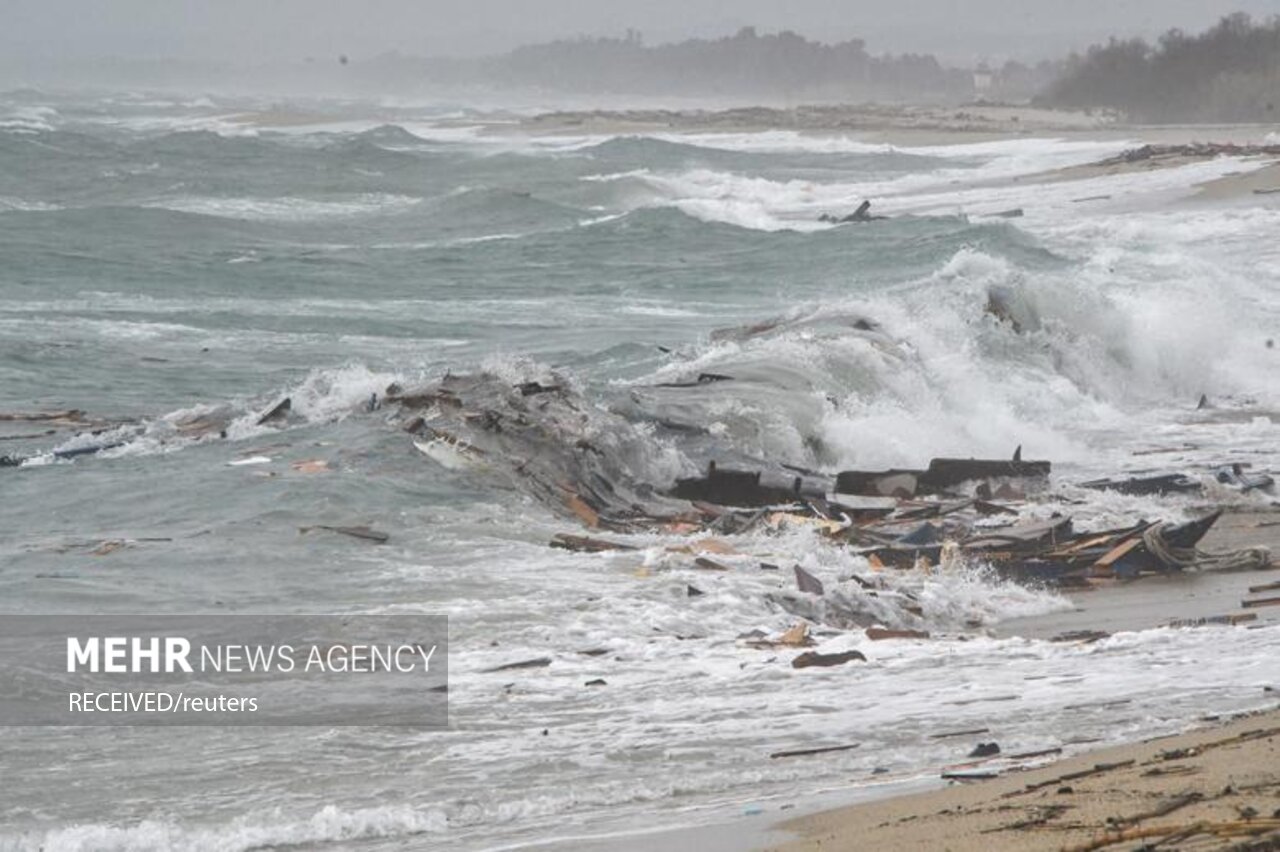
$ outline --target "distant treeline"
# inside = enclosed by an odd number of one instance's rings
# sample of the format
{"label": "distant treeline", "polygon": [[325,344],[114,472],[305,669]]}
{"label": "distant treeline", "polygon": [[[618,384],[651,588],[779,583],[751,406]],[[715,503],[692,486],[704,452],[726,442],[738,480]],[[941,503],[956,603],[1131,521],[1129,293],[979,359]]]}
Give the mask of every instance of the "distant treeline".
{"label": "distant treeline", "polygon": [[1061,108],[1108,108],[1120,111],[1132,120],[1149,122],[1266,121],[1280,120],[1280,16],[1256,23],[1247,14],[1239,13],[1223,18],[1216,26],[1196,36],[1175,29],[1166,32],[1154,46],[1141,39],[1117,40],[1091,47],[1084,56],[1072,55],[1064,73],[1039,99],[1044,105]]}
{"label": "distant treeline", "polygon": [[[871,56],[860,39],[825,45],[789,31],[763,35],[748,26],[732,36],[718,39],[697,39],[648,47],[635,30],[620,38],[578,38],[522,47],[504,55],[472,60],[428,60],[418,68],[435,83],[484,83],[505,88],[543,89],[562,92],[632,94],[637,95],[814,98],[842,100],[962,100],[974,94],[972,71],[944,67],[934,56],[913,54]],[[415,63],[407,57],[384,57],[374,61],[383,65]]]}

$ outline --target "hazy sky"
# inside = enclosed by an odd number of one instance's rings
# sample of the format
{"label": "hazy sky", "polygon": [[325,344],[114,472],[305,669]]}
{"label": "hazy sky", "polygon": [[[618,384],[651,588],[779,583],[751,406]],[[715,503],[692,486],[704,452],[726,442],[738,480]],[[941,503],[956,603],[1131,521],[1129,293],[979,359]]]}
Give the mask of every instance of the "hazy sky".
{"label": "hazy sky", "polygon": [[392,50],[417,54],[471,54],[502,51],[525,42],[582,34],[622,34],[628,26],[641,30],[649,43],[693,36],[725,35],[746,24],[765,30],[789,28],[826,42],[862,36],[872,52],[933,52],[948,60],[965,62],[983,58],[1054,56],[1112,33],[1151,35],[1174,25],[1199,30],[1230,11],[1243,10],[1257,15],[1280,14],[1280,0],[185,0],[0,0],[0,49],[7,59],[81,59],[115,56],[256,62],[350,55],[354,61]]}

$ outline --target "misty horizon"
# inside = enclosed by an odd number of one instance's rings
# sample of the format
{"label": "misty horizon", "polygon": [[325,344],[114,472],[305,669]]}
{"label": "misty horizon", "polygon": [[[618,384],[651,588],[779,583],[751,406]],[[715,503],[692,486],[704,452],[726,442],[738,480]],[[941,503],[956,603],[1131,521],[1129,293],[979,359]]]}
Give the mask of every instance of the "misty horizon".
{"label": "misty horizon", "polygon": [[1111,36],[1150,38],[1174,26],[1195,32],[1236,10],[1263,17],[1280,11],[1276,0],[1144,0],[1119,6],[1094,0],[1068,8],[1041,0],[1013,5],[997,0],[974,0],[963,7],[941,0],[904,0],[891,6],[847,5],[825,0],[786,4],[772,0],[745,0],[731,12],[704,0],[676,3],[671,0],[622,7],[568,0],[541,3],[538,15],[519,14],[525,7],[505,0],[436,4],[429,9],[405,0],[386,0],[371,10],[351,4],[283,0],[266,10],[246,0],[161,2],[150,0],[121,0],[107,5],[74,0],[8,0],[5,26],[0,33],[0,65],[40,67],[97,63],[103,60],[163,60],[240,67],[336,61],[342,55],[357,63],[393,53],[418,57],[476,57],[502,54],[521,46],[575,38],[621,37],[633,29],[651,46],[698,38],[722,38],[749,26],[764,32],[792,31],[823,44],[861,38],[871,54],[930,53],[946,64],[965,65],[1012,59],[1024,62],[1058,58]]}

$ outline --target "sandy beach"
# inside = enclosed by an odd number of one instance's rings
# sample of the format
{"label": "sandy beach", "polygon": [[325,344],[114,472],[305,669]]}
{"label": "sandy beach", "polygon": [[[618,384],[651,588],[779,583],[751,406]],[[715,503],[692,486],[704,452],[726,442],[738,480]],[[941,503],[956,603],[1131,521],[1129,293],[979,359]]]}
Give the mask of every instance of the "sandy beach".
{"label": "sandy beach", "polygon": [[972,850],[1149,848],[1263,850],[1280,849],[1280,712],[1274,709],[1174,736],[1084,754],[1032,770],[1012,773],[992,780],[964,782],[946,789],[802,817],[780,827],[797,834],[799,839],[772,848],[782,852],[882,849],[949,850],[956,852]]}
{"label": "sandy beach", "polygon": [[[1159,844],[1161,849],[1280,849],[1280,708],[1233,719],[1208,718],[1188,733],[1081,753],[1034,769],[1022,769],[1052,755],[1000,767],[1002,757],[964,762],[942,771],[977,776],[942,789],[826,811],[783,822],[774,828],[796,834],[798,839],[768,848],[788,852],[870,849],[965,850],[1072,849],[1140,848],[1200,824],[1215,828]],[[1056,635],[1145,629],[1227,615],[1253,617],[1242,625],[1190,627],[1184,629],[1249,630],[1280,622],[1280,607],[1245,612],[1239,604],[1250,588],[1280,582],[1280,566],[1263,571],[1169,576],[1074,595],[1075,610],[999,625],[1001,634],[1046,638]],[[1280,542],[1280,513],[1273,509],[1226,514],[1205,541],[1207,550],[1237,547],[1246,541],[1276,549]],[[1280,700],[1280,665],[1276,667],[1274,684],[1262,688],[1258,702],[1262,707]],[[999,715],[993,715],[989,732],[969,739],[998,739]]]}

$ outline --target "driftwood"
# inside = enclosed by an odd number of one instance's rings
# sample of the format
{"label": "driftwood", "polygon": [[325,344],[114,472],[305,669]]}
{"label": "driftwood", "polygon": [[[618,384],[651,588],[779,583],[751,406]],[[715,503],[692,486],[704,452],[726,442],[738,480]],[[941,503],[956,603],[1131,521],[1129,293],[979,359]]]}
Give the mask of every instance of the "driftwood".
{"label": "driftwood", "polygon": [[843,745],[790,750],[774,752],[768,756],[772,759],[802,756],[806,756],[851,750],[859,747],[860,743]]}
{"label": "driftwood", "polygon": [[313,530],[324,530],[380,544],[385,543],[390,539],[389,534],[362,525],[355,526],[313,525],[299,528],[299,532],[304,534]]}

